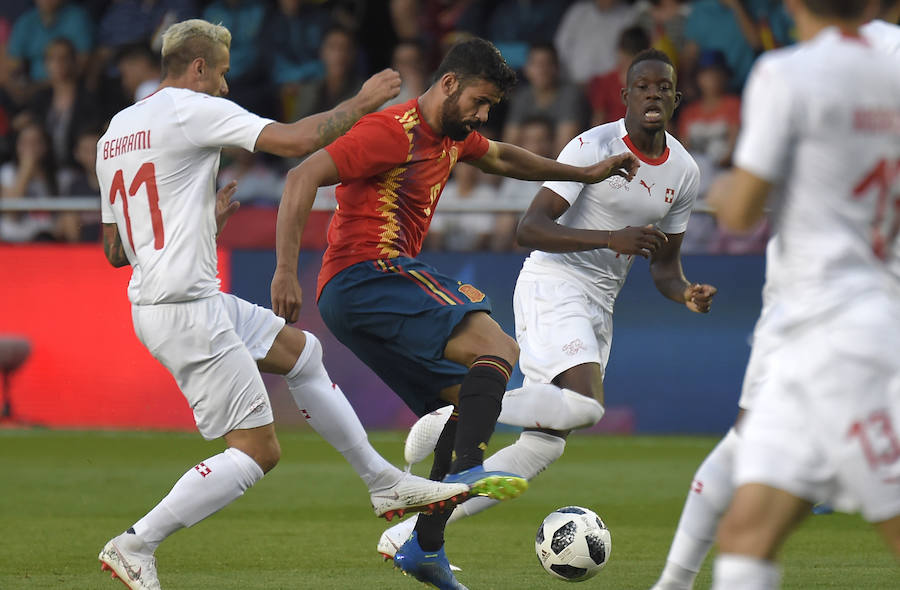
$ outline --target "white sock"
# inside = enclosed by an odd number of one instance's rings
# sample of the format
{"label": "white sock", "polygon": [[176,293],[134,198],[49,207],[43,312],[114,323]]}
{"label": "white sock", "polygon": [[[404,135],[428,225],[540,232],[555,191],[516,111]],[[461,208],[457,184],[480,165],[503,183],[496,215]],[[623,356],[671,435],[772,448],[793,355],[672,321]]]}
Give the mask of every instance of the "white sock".
{"label": "white sock", "polygon": [[313,429],[343,455],[371,490],[374,482],[378,488],[390,486],[401,478],[402,472],[383,458],[369,443],[367,435],[354,410],[339,387],[331,381],[322,362],[322,348],[318,339],[311,333],[305,331],[306,345],[295,365],[286,376],[290,391],[300,411]]}
{"label": "white sock", "polygon": [[530,384],[514,390],[507,391],[503,398],[501,412],[497,421],[502,423],[529,428],[541,428],[557,430],[569,430],[588,427],[597,423],[602,417],[605,411],[601,403],[591,398],[567,389],[562,389],[551,384]]}
{"label": "white sock", "polygon": [[[483,465],[486,471],[504,471],[516,474],[531,480],[562,455],[565,447],[565,439],[542,432],[523,431],[515,443],[501,449],[485,460]],[[453,522],[482,511],[500,502],[480,495],[466,501],[455,508],[448,522]]]}
{"label": "white sock", "polygon": [[714,542],[718,523],[728,506],[734,493],[732,478],[736,447],[740,440],[733,427],[710,453],[695,473],[667,559],[666,565],[659,580],[652,590],[690,590],[708,552]]}
{"label": "white sock", "polygon": [[134,531],[152,551],[166,538],[179,529],[191,526],[223,508],[243,494],[246,490],[263,477],[263,471],[253,459],[238,449],[228,448],[224,452],[206,459],[184,474],[162,501],[132,527]]}
{"label": "white sock", "polygon": [[780,572],[776,564],[770,561],[740,555],[728,554],[719,554],[715,560],[712,590],[774,590],[780,587]]}

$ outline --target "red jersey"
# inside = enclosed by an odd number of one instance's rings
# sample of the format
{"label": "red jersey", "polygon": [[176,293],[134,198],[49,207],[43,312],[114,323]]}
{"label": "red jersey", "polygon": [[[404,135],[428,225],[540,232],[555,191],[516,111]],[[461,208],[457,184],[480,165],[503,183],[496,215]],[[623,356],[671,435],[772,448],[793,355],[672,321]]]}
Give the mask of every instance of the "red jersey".
{"label": "red jersey", "polygon": [[473,132],[463,141],[455,141],[445,136],[438,136],[425,121],[420,112],[417,99],[364,116],[345,134],[325,148],[336,165],[341,181],[336,190],[337,208],[327,231],[328,246],[324,255],[317,287],[317,299],[325,284],[340,271],[359,262],[400,256],[415,257],[419,253],[435,207],[456,161],[477,160],[487,152],[490,142],[479,133]]}

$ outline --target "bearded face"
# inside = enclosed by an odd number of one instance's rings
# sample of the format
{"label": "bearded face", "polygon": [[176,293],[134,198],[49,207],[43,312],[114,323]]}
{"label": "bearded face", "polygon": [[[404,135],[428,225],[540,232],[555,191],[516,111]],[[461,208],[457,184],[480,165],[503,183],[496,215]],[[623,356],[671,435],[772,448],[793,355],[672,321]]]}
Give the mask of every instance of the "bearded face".
{"label": "bearded face", "polygon": [[441,113],[441,127],[444,135],[456,141],[462,141],[466,139],[471,132],[477,130],[483,122],[476,116],[465,118],[460,107],[460,98],[463,93],[463,87],[461,86],[443,102]]}

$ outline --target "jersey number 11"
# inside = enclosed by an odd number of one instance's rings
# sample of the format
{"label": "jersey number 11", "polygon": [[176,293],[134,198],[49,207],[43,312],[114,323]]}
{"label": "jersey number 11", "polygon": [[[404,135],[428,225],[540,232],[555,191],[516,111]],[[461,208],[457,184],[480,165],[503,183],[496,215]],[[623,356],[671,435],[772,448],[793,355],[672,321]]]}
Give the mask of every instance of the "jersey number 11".
{"label": "jersey number 11", "polygon": [[123,170],[119,169],[115,172],[110,191],[109,198],[111,205],[115,203],[117,195],[121,195],[128,239],[131,249],[135,252],[128,206],[128,196],[134,197],[142,185],[146,185],[151,222],[154,238],[154,248],[159,251],[164,245],[164,232],[161,212],[159,208],[159,198],[155,174],[155,165],[151,162],[145,162],[139,169],[126,192]]}

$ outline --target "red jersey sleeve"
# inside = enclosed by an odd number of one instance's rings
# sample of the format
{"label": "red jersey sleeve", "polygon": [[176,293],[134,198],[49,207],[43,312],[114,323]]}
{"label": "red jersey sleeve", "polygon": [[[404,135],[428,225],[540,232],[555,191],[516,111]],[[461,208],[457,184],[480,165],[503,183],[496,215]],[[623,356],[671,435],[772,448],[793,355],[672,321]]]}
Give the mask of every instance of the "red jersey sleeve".
{"label": "red jersey sleeve", "polygon": [[489,140],[479,133],[472,131],[460,146],[460,150],[459,161],[468,161],[480,159],[487,153],[490,144]]}
{"label": "red jersey sleeve", "polygon": [[409,140],[401,126],[393,117],[389,118],[379,113],[375,113],[362,118],[346,133],[324,148],[332,158],[337,168],[341,181],[346,183],[374,176],[391,169],[406,161],[409,151]]}

